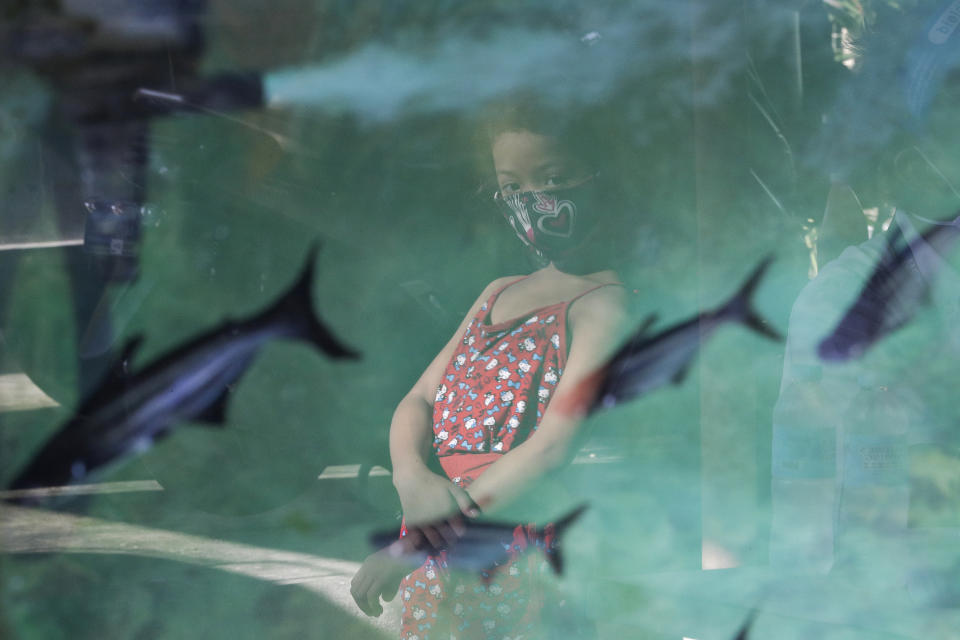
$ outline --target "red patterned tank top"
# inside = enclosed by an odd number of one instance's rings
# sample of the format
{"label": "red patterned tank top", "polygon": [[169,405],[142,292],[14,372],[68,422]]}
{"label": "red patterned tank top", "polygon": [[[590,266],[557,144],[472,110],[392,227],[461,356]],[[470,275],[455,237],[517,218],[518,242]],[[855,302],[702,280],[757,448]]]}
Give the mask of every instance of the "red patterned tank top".
{"label": "red patterned tank top", "polygon": [[587,290],[570,299],[532,310],[516,318],[494,324],[486,324],[492,307],[501,292],[520,278],[495,291],[482,305],[467,327],[437,389],[433,415],[434,447],[438,457],[467,453],[504,453],[525,440],[537,428],[563,371],[567,356],[567,310],[573,302],[595,289],[617,283],[602,284]]}

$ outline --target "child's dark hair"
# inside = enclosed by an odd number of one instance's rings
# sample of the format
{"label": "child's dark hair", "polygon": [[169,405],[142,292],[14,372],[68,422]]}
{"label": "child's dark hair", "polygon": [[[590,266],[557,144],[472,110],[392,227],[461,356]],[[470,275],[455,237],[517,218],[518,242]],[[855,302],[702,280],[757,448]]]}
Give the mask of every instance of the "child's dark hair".
{"label": "child's dark hair", "polygon": [[497,188],[493,167],[492,148],[497,137],[505,132],[524,131],[555,138],[564,150],[596,174],[597,187],[602,193],[605,206],[594,214],[603,216],[597,227],[603,238],[597,245],[599,252],[596,263],[604,263],[607,268],[616,266],[627,259],[632,250],[635,221],[636,203],[628,203],[622,186],[627,178],[623,174],[625,166],[613,166],[612,158],[618,159],[618,165],[634,154],[624,152],[622,130],[615,124],[616,120],[604,105],[583,106],[561,109],[530,93],[523,93],[487,106],[480,114],[480,123],[475,133],[476,165],[482,180],[477,194],[488,198]]}
{"label": "child's dark hair", "polygon": [[521,94],[489,105],[481,113],[475,143],[478,150],[478,160],[482,175],[491,175],[492,165],[491,149],[496,138],[503,133],[513,131],[527,131],[556,139],[568,153],[575,157],[594,172],[602,167],[602,158],[597,155],[602,145],[597,143],[607,136],[598,128],[599,122],[592,109],[559,109],[551,105],[547,105],[537,96],[530,94]]}

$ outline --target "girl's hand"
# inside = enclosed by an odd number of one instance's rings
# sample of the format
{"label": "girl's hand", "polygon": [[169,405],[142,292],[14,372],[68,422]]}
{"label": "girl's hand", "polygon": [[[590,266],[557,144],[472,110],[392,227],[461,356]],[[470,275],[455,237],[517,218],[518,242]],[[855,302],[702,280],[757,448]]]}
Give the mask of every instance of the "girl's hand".
{"label": "girl's hand", "polygon": [[479,513],[477,506],[467,492],[453,483],[445,477],[426,470],[422,470],[397,481],[396,486],[401,501],[410,547],[414,549],[422,548],[425,540],[436,549],[442,549],[455,543],[465,532],[463,516],[474,517]]}
{"label": "girl's hand", "polygon": [[382,613],[383,609],[380,603],[380,598],[387,602],[392,601],[398,590],[401,580],[409,571],[408,567],[391,556],[385,548],[367,557],[351,581],[351,594],[359,608],[368,616],[377,617]]}

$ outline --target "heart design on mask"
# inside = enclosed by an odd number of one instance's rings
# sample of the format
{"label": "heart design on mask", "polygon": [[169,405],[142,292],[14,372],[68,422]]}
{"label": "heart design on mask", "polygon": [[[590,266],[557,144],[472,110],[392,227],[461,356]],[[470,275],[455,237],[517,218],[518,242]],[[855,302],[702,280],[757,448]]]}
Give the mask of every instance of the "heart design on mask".
{"label": "heart design on mask", "polygon": [[571,200],[560,200],[555,197],[537,194],[537,202],[532,209],[539,214],[536,221],[537,228],[545,234],[557,237],[568,238],[572,235],[576,208]]}

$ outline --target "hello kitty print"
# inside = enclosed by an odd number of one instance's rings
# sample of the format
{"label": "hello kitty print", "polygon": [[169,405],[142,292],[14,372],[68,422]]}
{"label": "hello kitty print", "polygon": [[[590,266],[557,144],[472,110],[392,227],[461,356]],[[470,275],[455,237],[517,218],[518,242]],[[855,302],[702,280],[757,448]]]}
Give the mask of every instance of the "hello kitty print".
{"label": "hello kitty print", "polygon": [[500,292],[495,292],[482,306],[467,328],[436,392],[433,417],[434,447],[438,456],[469,453],[505,452],[528,437],[535,430],[547,407],[562,373],[566,357],[566,308],[571,301],[561,302],[529,312],[521,317],[493,325],[487,323],[489,311]]}

